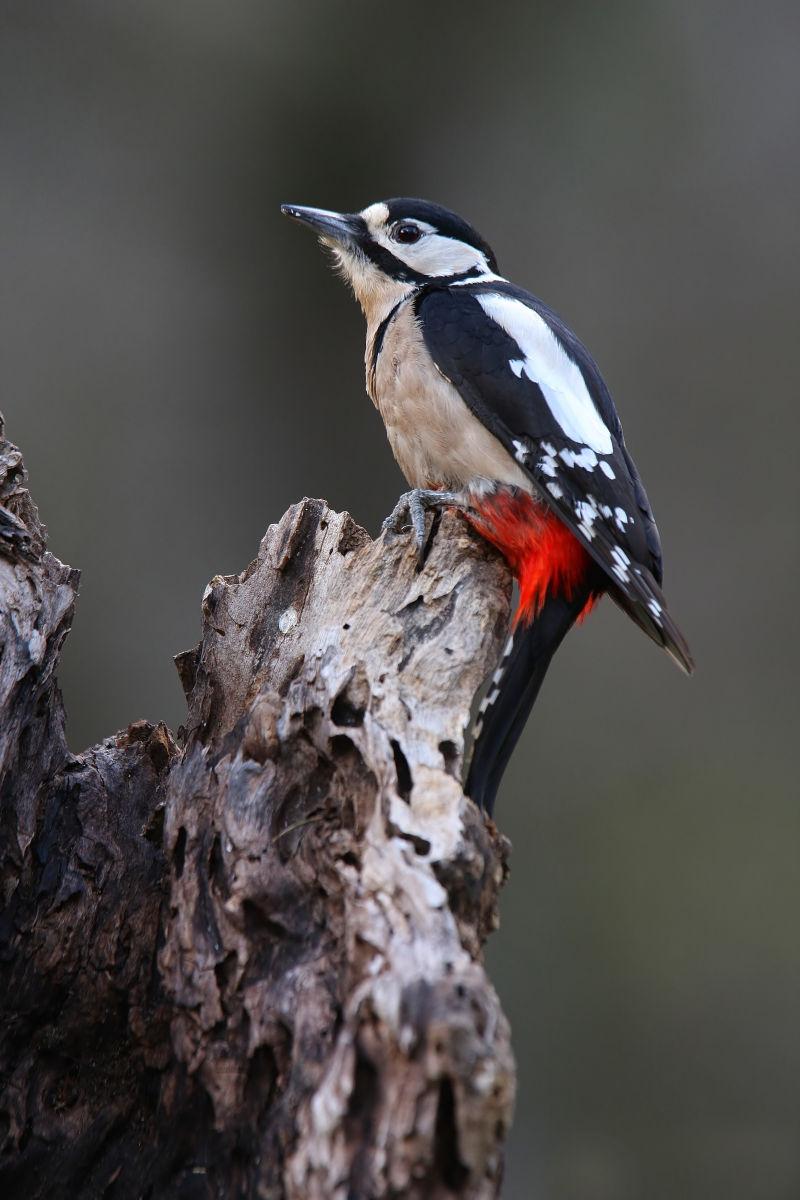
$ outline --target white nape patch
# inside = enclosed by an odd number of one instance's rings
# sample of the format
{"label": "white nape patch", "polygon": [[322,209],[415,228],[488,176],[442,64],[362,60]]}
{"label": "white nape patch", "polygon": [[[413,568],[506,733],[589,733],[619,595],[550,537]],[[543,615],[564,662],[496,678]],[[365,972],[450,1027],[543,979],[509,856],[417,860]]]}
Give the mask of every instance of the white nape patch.
{"label": "white nape patch", "polygon": [[620,530],[624,530],[627,523],[633,524],[633,519],[621,507],[617,507],[614,509],[615,523]]}
{"label": "white nape patch", "polygon": [[522,372],[525,366],[525,361],[521,359],[517,359],[513,360],[509,360],[509,366],[513,373],[519,378],[521,378]]}
{"label": "white nape patch", "polygon": [[514,448],[514,453],[516,460],[520,463],[526,462],[529,454],[529,451],[523,442],[516,439],[512,439],[512,444]]}
{"label": "white nape patch", "polygon": [[559,455],[567,466],[571,468],[577,466],[588,471],[592,471],[598,462],[597,455],[587,446],[585,446],[577,453],[567,448],[562,449],[559,453]]}
{"label": "white nape patch", "polygon": [[599,463],[601,471],[606,475],[606,477],[612,480],[616,478],[615,472],[609,463],[603,459]]}
{"label": "white nape patch", "polygon": [[481,269],[479,276],[471,276],[465,279],[458,279],[453,281],[449,286],[454,287],[462,286],[466,287],[477,282],[484,283],[491,282],[495,282],[507,284],[509,281],[504,277],[488,270],[488,263],[485,271]]}
{"label": "white nape patch", "polygon": [[600,454],[610,454],[613,450],[612,438],[591,398],[579,368],[568,355],[546,323],[537,312],[515,299],[494,292],[476,297],[486,313],[516,341],[524,355],[524,374],[539,386],[553,416],[568,438]]}
{"label": "white nape patch", "polygon": [[564,495],[563,490],[559,484],[554,482],[549,482],[547,485],[547,489],[554,498],[558,499],[562,499]]}

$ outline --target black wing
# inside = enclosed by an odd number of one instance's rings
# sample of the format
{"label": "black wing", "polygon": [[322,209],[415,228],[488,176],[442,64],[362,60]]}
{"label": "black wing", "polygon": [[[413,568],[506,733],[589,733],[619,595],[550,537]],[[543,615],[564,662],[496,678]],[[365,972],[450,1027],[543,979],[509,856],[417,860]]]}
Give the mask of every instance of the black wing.
{"label": "black wing", "polygon": [[655,522],[644,488],[624,444],[620,422],[600,373],[585,348],[554,314],[531,295],[503,281],[451,286],[429,286],[421,291],[414,305],[426,345],[437,368],[455,387],[476,418],[496,436],[536,486],[539,493],[579,539],[608,576],[610,594],[655,642],[665,647],[686,671],[693,669],[688,646],[669,615],[659,586],[662,575],[661,547]]}

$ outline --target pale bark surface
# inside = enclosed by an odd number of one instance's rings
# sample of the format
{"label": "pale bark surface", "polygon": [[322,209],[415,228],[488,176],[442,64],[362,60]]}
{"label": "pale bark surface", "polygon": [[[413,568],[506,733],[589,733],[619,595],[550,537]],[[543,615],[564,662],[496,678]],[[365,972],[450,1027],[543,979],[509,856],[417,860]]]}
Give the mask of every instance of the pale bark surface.
{"label": "pale bark surface", "polygon": [[296,505],[264,536],[256,560],[239,576],[213,579],[204,596],[202,641],[177,659],[189,706],[177,743],[164,725],[136,724],[76,757],[67,750],[55,670],[74,607],[78,575],[44,551],[44,531],[26,490],[18,450],[3,441],[0,445],[0,772],[2,914],[0,918],[0,1193],[5,1197],[211,1198],[256,1197],[293,1200],[498,1196],[515,1084],[508,1025],[482,963],[482,944],[497,921],[497,897],[507,869],[507,843],[464,796],[459,783],[471,702],[498,653],[508,614],[508,576],[500,560],[453,516],[445,517],[421,573],[408,537],[373,540],[348,517],[313,499]]}

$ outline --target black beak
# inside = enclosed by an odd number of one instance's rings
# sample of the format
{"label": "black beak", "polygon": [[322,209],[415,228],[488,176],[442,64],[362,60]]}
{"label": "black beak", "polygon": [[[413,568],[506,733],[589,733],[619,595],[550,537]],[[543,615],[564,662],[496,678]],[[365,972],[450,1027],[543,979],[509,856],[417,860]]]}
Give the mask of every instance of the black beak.
{"label": "black beak", "polygon": [[280,207],[282,213],[312,228],[321,238],[339,243],[352,242],[358,232],[357,217],[322,209],[285,204]]}

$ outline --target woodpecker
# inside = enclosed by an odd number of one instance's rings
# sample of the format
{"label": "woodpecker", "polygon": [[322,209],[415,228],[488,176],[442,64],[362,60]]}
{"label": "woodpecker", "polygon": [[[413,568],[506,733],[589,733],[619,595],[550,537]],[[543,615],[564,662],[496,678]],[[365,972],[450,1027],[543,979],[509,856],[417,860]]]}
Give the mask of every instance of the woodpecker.
{"label": "woodpecker", "polygon": [[687,642],[668,613],[663,593],[660,539],[647,495],[629,452],[611,396],[591,355],[567,325],[541,300],[501,276],[492,248],[468,222],[441,206],[414,198],[393,198],[351,214],[284,204],[281,212],[313,229],[356,295],[367,322],[365,366],[368,393],[383,418],[392,451],[411,488],[383,525],[398,532],[410,519],[420,555],[425,544],[425,510],[453,505],[505,556],[518,583],[518,604],[505,652],[479,710],[465,791],[491,815],[501,777],[534,703],[551,659],[566,634],[605,592],[688,674],[694,669]]}

